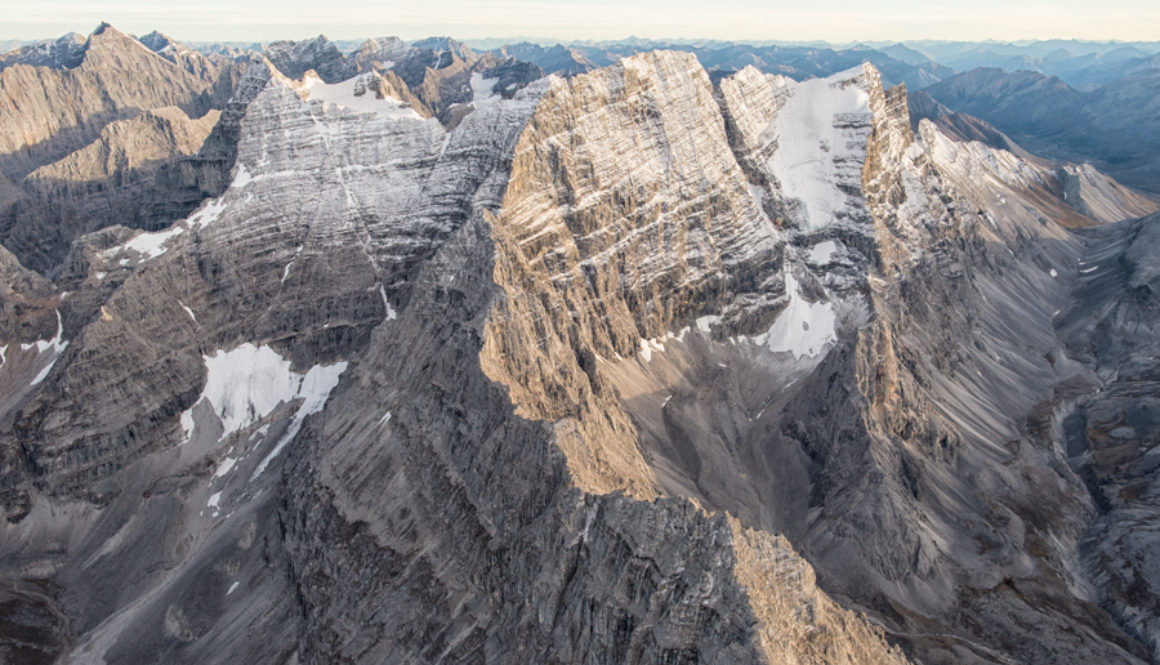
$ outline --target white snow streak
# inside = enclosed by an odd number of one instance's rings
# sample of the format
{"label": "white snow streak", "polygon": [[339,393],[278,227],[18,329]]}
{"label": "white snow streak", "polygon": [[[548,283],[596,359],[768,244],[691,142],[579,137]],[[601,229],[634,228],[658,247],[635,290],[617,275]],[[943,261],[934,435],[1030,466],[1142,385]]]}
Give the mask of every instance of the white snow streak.
{"label": "white snow streak", "polygon": [[286,432],[273,449],[259,464],[252,475],[251,480],[256,479],[281,452],[284,448],[298,433],[305,419],[323,408],[331,392],[337,385],[341,375],[349,364],[344,361],[327,366],[315,366],[310,369],[299,385],[297,394],[303,401],[288,427]]}
{"label": "white snow streak", "polygon": [[191,309],[179,300],[179,304],[191,319],[196,323],[197,319],[195,315]]}
{"label": "white snow streak", "polygon": [[805,211],[807,228],[816,229],[827,225],[834,219],[835,213],[846,206],[847,195],[835,186],[839,179],[835,162],[845,159],[859,159],[856,152],[865,146],[850,145],[846,130],[834,126],[837,116],[851,114],[869,114],[869,95],[860,85],[844,85],[840,82],[856,77],[861,71],[860,67],[823,79],[809,80],[794,84],[789,89],[790,95],[784,106],[778,111],[773,124],[779,147],[767,163],[779,182],[784,196],[802,201]]}
{"label": "white snow streak", "polygon": [[[63,330],[62,319],[58,309],[56,313],[58,325],[56,335],[50,340],[41,340],[31,343],[21,345],[21,349],[25,351],[35,348],[39,354],[52,350],[53,355],[51,361],[30,381],[30,385],[34,386],[39,384],[48,376],[62,352],[68,347],[69,341],[63,340]],[[7,344],[4,349],[7,350]]]}
{"label": "white snow streak", "polygon": [[234,457],[225,457],[215,471],[214,478],[222,477],[228,474],[234,467],[237,461]]}
{"label": "white snow streak", "polygon": [[[298,399],[304,400],[275,453],[295,434],[305,416],[319,410],[348,364],[341,362],[326,366],[314,366],[303,376],[291,370],[291,363],[267,345],[259,347],[246,343],[230,351],[219,351],[204,358],[207,371],[207,381],[197,404],[206,400],[223,425],[223,438],[246,428],[270,414],[280,404]],[[181,420],[187,441],[194,430],[193,406],[182,414]],[[268,457],[259,468],[259,472],[268,462]]]}
{"label": "white snow streak", "polygon": [[426,121],[411,105],[400,100],[389,97],[378,98],[376,92],[367,85],[373,75],[362,75],[334,84],[326,84],[312,72],[308,72],[301,86],[308,94],[310,99],[350,110],[359,113],[376,113],[393,118]]}
{"label": "white snow streak", "polygon": [[470,83],[473,93],[473,99],[472,103],[475,108],[496,103],[502,100],[502,96],[492,90],[497,79],[493,78],[485,78],[482,73],[474,72],[471,76]]}
{"label": "white snow streak", "polygon": [[395,320],[397,317],[397,313],[391,306],[386,293],[385,289],[381,283],[379,286],[379,292],[383,302],[386,312],[386,320]]}
{"label": "white snow streak", "polygon": [[775,321],[767,333],[756,337],[755,341],[775,352],[791,352],[798,359],[815,357],[824,350],[826,346],[836,340],[836,319],[831,303],[825,302],[810,303],[801,296],[799,284],[787,268],[785,276],[789,303]]}

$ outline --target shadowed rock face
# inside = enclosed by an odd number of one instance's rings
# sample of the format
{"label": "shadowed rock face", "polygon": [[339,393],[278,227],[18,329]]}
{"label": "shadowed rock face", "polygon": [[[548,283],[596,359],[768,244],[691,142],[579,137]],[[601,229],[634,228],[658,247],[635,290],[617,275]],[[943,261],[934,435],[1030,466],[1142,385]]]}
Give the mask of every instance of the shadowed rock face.
{"label": "shadowed rock face", "polygon": [[954,109],[986,120],[1027,148],[1048,157],[1079,162],[1089,162],[1124,183],[1152,193],[1156,192],[1158,167],[1154,159],[1160,142],[1157,120],[1160,71],[1153,65],[1120,77],[1109,77],[1097,90],[1083,91],[1072,88],[1058,77],[1026,70],[1009,73],[995,68],[978,68],[946,79],[925,89],[933,98]]}
{"label": "shadowed rock face", "polygon": [[28,267],[46,274],[57,268],[78,236],[114,224],[147,229],[158,229],[187,214],[207,196],[219,193],[223,164],[192,159],[217,121],[217,111],[232,96],[242,65],[222,59],[213,62],[158,35],[149,36],[150,47],[104,23],[74,49],[66,62],[58,62],[60,49],[54,46],[51,62],[25,59],[0,69],[0,173],[6,184],[0,192],[0,241]]}
{"label": "shadowed rock face", "polygon": [[[218,195],[169,228],[146,234],[115,226],[80,237],[52,283],[4,256],[0,430],[1,574],[15,582],[0,608],[18,629],[0,633],[0,648],[56,662],[520,662],[659,663],[1148,662],[1156,613],[1148,566],[1123,567],[1152,541],[1138,526],[1156,514],[1146,487],[1150,414],[1153,217],[1073,234],[1054,220],[1091,225],[1125,207],[1104,189],[1081,210],[1048,177],[1051,168],[977,144],[953,143],[928,122],[911,131],[904,89],[886,90],[870,65],[804,83],[747,69],[714,85],[693,55],[659,51],[569,79],[528,79],[491,65],[459,67],[455,122],[419,110],[413,84],[390,68],[338,82],[305,73],[296,81],[260,62],[251,67],[200,154],[232,165]],[[1103,283],[1078,260],[1120,265]],[[97,147],[72,159],[110,155]]]}

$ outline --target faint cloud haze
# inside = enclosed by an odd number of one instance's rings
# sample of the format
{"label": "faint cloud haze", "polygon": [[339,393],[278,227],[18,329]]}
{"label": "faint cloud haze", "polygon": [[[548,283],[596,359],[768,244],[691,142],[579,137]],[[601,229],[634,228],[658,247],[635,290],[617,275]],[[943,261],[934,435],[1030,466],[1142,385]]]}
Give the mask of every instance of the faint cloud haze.
{"label": "faint cloud haze", "polygon": [[1079,1],[980,0],[955,4],[913,0],[778,2],[747,0],[640,0],[629,5],[611,1],[567,2],[544,0],[506,0],[488,3],[463,0],[342,1],[325,3],[305,0],[197,1],[156,0],[149,2],[124,1],[108,3],[0,0],[0,37],[12,39],[44,38],[74,30],[85,32],[104,20],[127,32],[142,33],[157,29],[180,39],[196,41],[227,40],[256,41],[311,36],[322,32],[335,39],[391,34],[411,39],[442,33],[464,39],[538,34],[562,40],[622,38],[631,35],[653,38],[697,38],[743,40],[825,40],[834,42],[931,38],[972,40],[993,39],[1007,40],[1056,38],[1150,40],[1160,37],[1160,5],[1153,0]]}

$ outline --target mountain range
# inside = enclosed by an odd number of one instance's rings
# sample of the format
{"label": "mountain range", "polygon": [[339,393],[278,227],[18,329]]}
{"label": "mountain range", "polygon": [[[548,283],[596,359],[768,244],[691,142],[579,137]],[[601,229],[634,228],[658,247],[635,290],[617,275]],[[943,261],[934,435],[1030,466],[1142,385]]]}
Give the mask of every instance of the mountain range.
{"label": "mountain range", "polygon": [[1143,70],[1082,90],[1042,72],[955,71],[919,57],[933,48],[616,44],[553,46],[517,44],[481,52],[453,39],[369,39],[347,50],[324,38],[238,49],[228,44],[198,51],[155,32],[139,39],[103,24],[89,35],[16,50],[0,59],[0,506],[0,661],[27,663],[1149,663],[1160,662],[1160,362],[1160,203],[1140,184],[1156,165]]}

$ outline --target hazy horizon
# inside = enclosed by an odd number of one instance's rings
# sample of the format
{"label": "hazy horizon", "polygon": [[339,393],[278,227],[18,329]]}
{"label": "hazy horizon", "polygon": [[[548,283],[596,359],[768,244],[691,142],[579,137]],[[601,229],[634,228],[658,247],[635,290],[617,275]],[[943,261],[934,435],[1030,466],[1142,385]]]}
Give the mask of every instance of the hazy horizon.
{"label": "hazy horizon", "polygon": [[1096,5],[1082,0],[1064,0],[1050,4],[1036,0],[979,0],[965,8],[933,7],[919,0],[882,0],[872,5],[841,0],[819,0],[810,4],[748,0],[721,0],[708,11],[701,0],[643,0],[627,7],[605,0],[570,4],[553,0],[506,0],[485,6],[465,0],[375,2],[368,0],[350,0],[325,5],[327,12],[307,0],[203,0],[199,2],[122,0],[101,4],[54,0],[35,3],[1,0],[0,12],[5,18],[0,39],[28,41],[53,38],[71,31],[86,34],[103,20],[126,32],[142,35],[156,29],[184,42],[230,41],[254,42],[311,37],[321,33],[336,41],[392,34],[408,40],[444,34],[466,41],[503,40],[531,34],[537,42],[608,41],[633,37],[658,40],[704,40],[850,43],[858,41],[983,41],[1020,42],[1058,39],[1109,42],[1155,41],[1160,38],[1160,7],[1150,0],[1117,0]]}
{"label": "hazy horizon", "polygon": [[[279,40],[297,41],[315,38],[320,35],[335,43],[356,42],[373,38],[398,37],[409,43],[430,39],[447,37],[474,48],[490,49],[517,43],[534,43],[542,46],[582,44],[622,43],[637,40],[669,44],[728,43],[743,45],[823,46],[835,48],[846,48],[859,44],[865,44],[874,48],[896,44],[987,44],[1021,46],[1059,41],[1084,43],[1096,45],[1123,44],[1137,44],[1160,45],[1160,39],[1148,40],[1133,40],[1057,37],[1037,39],[945,39],[935,38],[835,40],[815,39],[732,39],[721,37],[645,37],[633,34],[604,38],[565,38],[527,35],[464,37],[446,32],[436,32],[409,36],[384,32],[336,36],[325,31],[272,37],[266,39],[244,38],[189,39],[180,34],[157,28],[142,30],[126,30],[113,21],[102,21],[122,32],[138,38],[156,31],[184,44],[193,45],[225,44],[241,47],[257,44],[268,44]],[[34,37],[14,37],[0,33],[0,42],[30,44],[53,41],[69,33],[77,33],[87,38],[102,22],[98,23],[83,29],[66,29],[54,34]]]}

